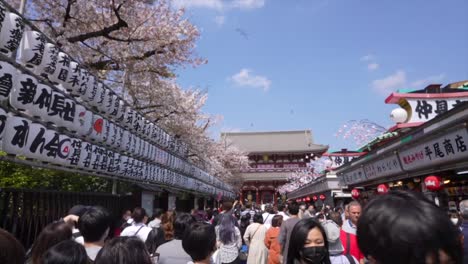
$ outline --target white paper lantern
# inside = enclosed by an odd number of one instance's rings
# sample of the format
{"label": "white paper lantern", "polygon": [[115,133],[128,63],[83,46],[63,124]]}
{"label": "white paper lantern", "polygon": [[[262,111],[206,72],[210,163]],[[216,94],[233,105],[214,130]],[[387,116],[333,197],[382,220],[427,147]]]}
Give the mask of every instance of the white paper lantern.
{"label": "white paper lantern", "polygon": [[8,63],[3,61],[0,61],[0,104],[1,104],[5,106],[7,105],[9,100],[9,96],[14,85],[17,83],[19,74],[15,67]]}
{"label": "white paper lantern", "polygon": [[138,154],[137,153],[136,150],[138,138],[137,135],[136,135],[132,133],[131,140],[130,150],[129,152],[134,155]]}
{"label": "white paper lantern", "polygon": [[18,47],[21,41],[22,36],[24,29],[24,23],[23,19],[19,16],[13,13],[7,12],[2,8],[4,14],[5,14],[3,22],[1,23],[0,38],[0,52],[6,55],[6,56],[10,56]]}
{"label": "white paper lantern", "polygon": [[82,96],[83,101],[87,103],[88,105],[93,106],[94,106],[93,102],[96,97],[98,90],[99,83],[95,80],[94,76],[89,75],[88,78],[87,84],[87,88],[84,96]]}
{"label": "white paper lantern", "polygon": [[48,114],[48,108],[49,110],[51,105],[52,99],[52,89],[48,86],[44,84],[39,83],[37,86],[34,99],[33,98],[33,102],[28,108],[28,112],[30,112],[33,118],[45,121],[49,121]]}
{"label": "white paper lantern", "polygon": [[135,144],[135,147],[133,152],[136,157],[139,158],[141,157],[141,151],[140,153],[141,149],[141,139],[136,133],[135,135],[135,142],[134,140]]}
{"label": "white paper lantern", "polygon": [[110,89],[104,87],[101,97],[102,97],[102,103],[99,103],[97,107],[101,114],[105,115],[105,116],[109,117],[110,112],[109,110],[112,105],[112,93]]}
{"label": "white paper lantern", "polygon": [[48,78],[55,73],[56,70],[58,57],[59,49],[57,46],[51,43],[46,43],[45,45],[43,58],[39,66],[36,67],[35,72],[36,74],[47,77]]}
{"label": "white paper lantern", "polygon": [[75,138],[71,138],[70,140],[71,144],[71,151],[67,161],[67,166],[74,167],[78,167],[81,155],[81,153],[83,141],[79,139]]}
{"label": "white paper lantern", "polygon": [[5,131],[2,144],[3,144],[2,148],[7,154],[18,155],[23,155],[27,146],[28,139],[29,133],[29,129],[31,125],[31,121],[21,117],[16,116],[12,116],[7,118]]}
{"label": "white paper lantern", "polygon": [[132,140],[131,137],[132,135],[129,130],[123,129],[123,133],[121,141],[122,142],[120,147],[121,151],[126,152],[130,152]]}
{"label": "white paper lantern", "polygon": [[128,166],[130,158],[128,156],[122,155],[120,157],[120,164],[119,175],[123,177],[129,177]]}
{"label": "white paper lantern", "polygon": [[93,124],[93,116],[92,112],[88,111],[85,107],[79,104],[76,105],[75,116],[73,125],[73,129],[78,136],[82,137],[86,137],[90,135],[92,130]]}
{"label": "white paper lantern", "polygon": [[114,149],[121,151],[122,151],[123,147],[122,149],[123,144],[124,132],[125,130],[122,128],[116,125],[115,127],[116,131],[115,136],[116,134],[115,142],[114,140],[113,145]]}
{"label": "white paper lantern", "polygon": [[70,62],[69,73],[67,79],[63,86],[69,94],[76,97],[80,96],[81,86],[83,82],[82,79],[82,71],[80,66],[77,62],[73,61]]}
{"label": "white paper lantern", "polygon": [[90,102],[91,105],[95,107],[100,111],[98,112],[102,112],[101,110],[103,109],[105,96],[105,90],[104,86],[102,82],[98,81],[97,83],[97,87],[96,94],[92,102]]}
{"label": "white paper lantern", "polygon": [[20,47],[21,47],[18,60],[28,68],[34,68],[40,65],[43,59],[44,54],[45,50],[45,46],[46,42],[45,37],[41,32],[28,30],[24,32]]}
{"label": "white paper lantern", "polygon": [[55,72],[49,76],[49,80],[57,84],[62,84],[62,85],[67,81],[70,70],[70,68],[71,58],[67,54],[63,52],[59,52],[58,54]]}
{"label": "white paper lantern", "polygon": [[32,114],[26,110],[31,109],[35,98],[38,84],[37,80],[32,76],[25,74],[20,74],[17,79],[17,81],[14,86],[10,94],[10,105],[17,110],[27,112],[28,114]]}
{"label": "white paper lantern", "polygon": [[78,164],[78,168],[82,170],[89,171],[91,171],[92,167],[91,166],[92,158],[93,146],[91,143],[84,141],[82,141],[80,154],[80,158]]}
{"label": "white paper lantern", "polygon": [[135,113],[131,107],[125,107],[125,113],[123,123],[123,127],[133,132],[133,122]]}
{"label": "white paper lantern", "polygon": [[115,126],[113,122],[107,122],[108,127],[107,130],[106,141],[104,142],[107,147],[111,147],[113,145],[112,142],[115,141]]}
{"label": "white paper lantern", "polygon": [[406,110],[401,108],[397,108],[391,111],[390,118],[396,123],[404,123],[406,122],[408,118],[408,114]]}
{"label": "white paper lantern", "polygon": [[99,141],[102,139],[103,135],[104,132],[105,134],[105,122],[103,117],[99,115],[94,114],[93,117],[91,133],[89,136],[89,139],[93,142]]}
{"label": "white paper lantern", "polygon": [[111,175],[115,176],[119,176],[121,174],[119,174],[121,163],[121,161],[120,156],[121,156],[118,152],[114,152],[113,157],[113,165],[110,170],[108,168],[108,172],[112,174]]}
{"label": "white paper lantern", "polygon": [[76,112],[76,108],[77,104],[74,100],[67,98],[65,98],[64,103],[64,109],[61,116],[62,120],[60,124],[60,126],[72,132],[74,132],[70,130],[73,129],[74,123],[75,125]]}

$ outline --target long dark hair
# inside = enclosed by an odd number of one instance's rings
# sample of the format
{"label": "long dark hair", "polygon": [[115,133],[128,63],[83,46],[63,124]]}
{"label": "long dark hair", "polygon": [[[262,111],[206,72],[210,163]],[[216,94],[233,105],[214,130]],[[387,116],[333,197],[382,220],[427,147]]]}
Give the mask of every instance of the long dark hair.
{"label": "long dark hair", "polygon": [[35,241],[31,251],[31,259],[33,264],[37,264],[42,263],[42,259],[47,250],[53,246],[63,241],[72,239],[72,231],[70,227],[66,223],[60,222],[55,222],[46,226],[41,232],[38,237]]}
{"label": "long dark hair", "polygon": [[326,234],[322,226],[318,221],[313,218],[305,218],[298,222],[294,227],[292,231],[288,251],[288,255],[287,264],[291,264],[295,263],[295,260],[301,260],[301,255],[300,253],[304,246],[308,236],[309,231],[315,228],[318,228],[323,237],[324,241],[324,245],[326,252],[321,264],[331,264],[329,255],[328,250],[328,243],[327,239]]}
{"label": "long dark hair", "polygon": [[234,241],[235,241],[236,237],[234,236],[236,235],[235,228],[235,219],[233,216],[226,214],[222,214],[220,218],[219,231],[219,240],[224,244],[229,244]]}
{"label": "long dark hair", "polygon": [[85,248],[80,244],[72,240],[67,240],[59,243],[50,248],[45,254],[43,258],[43,264],[88,264],[88,257]]}
{"label": "long dark hair", "polygon": [[420,193],[405,191],[392,191],[387,194],[376,197],[368,203],[358,221],[357,234],[358,245],[365,256],[371,256],[381,264],[396,263],[425,263],[428,256],[435,258],[434,263],[440,263],[439,256],[440,250],[447,254],[455,264],[462,264],[463,252],[459,231],[442,210]]}

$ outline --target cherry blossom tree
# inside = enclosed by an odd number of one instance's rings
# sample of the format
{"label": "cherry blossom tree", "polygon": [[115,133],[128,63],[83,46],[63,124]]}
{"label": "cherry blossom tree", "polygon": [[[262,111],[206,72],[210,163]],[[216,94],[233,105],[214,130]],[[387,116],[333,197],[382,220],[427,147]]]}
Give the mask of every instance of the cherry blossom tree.
{"label": "cherry blossom tree", "polygon": [[[193,162],[226,181],[233,177],[232,171],[247,166],[247,158],[239,151],[227,148],[209,138],[206,130],[220,118],[201,112],[208,95],[199,89],[183,89],[178,85],[174,70],[179,67],[196,67],[208,62],[196,54],[195,47],[200,34],[199,29],[184,17],[184,9],[174,9],[169,0],[42,0],[40,1],[27,1],[25,16],[59,44],[62,49],[104,81],[107,85],[124,98],[148,118],[165,129],[174,136],[188,143],[191,148],[190,158]],[[8,3],[18,8],[20,0],[9,0]]]}
{"label": "cherry blossom tree", "polygon": [[337,132],[334,136],[347,140],[352,140],[357,146],[361,146],[387,131],[388,129],[376,123],[366,119],[362,120],[351,120],[345,123]]}

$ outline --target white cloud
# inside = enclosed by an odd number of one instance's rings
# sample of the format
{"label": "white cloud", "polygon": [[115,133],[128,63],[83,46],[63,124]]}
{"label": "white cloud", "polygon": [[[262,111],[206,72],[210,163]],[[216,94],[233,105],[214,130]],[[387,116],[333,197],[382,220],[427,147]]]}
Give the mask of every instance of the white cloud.
{"label": "white cloud", "polygon": [[222,0],[172,0],[173,5],[178,8],[183,8],[181,7],[190,8],[192,7],[197,8],[203,8],[218,9],[218,10],[222,9],[224,5]]}
{"label": "white cloud", "polygon": [[374,80],[372,84],[373,89],[382,94],[387,95],[392,92],[400,88],[404,88],[407,82],[406,77],[406,73],[402,70],[398,70],[397,72],[382,79]]}
{"label": "white cloud", "polygon": [[240,72],[235,74],[230,78],[236,85],[245,87],[260,88],[264,90],[262,91],[268,91],[271,85],[271,80],[264,76],[258,75],[253,75],[252,71],[248,69],[245,68],[240,70]]}
{"label": "white cloud", "polygon": [[370,54],[369,54],[367,55],[366,55],[360,58],[360,61],[364,61],[368,62],[366,61],[371,61],[375,59],[374,55]]}
{"label": "white cloud", "polygon": [[445,79],[445,75],[446,74],[442,73],[441,74],[429,76],[425,78],[418,80],[415,81],[411,83],[411,86],[414,87],[422,89],[423,88],[429,84],[434,83],[439,83]]}
{"label": "white cloud", "polygon": [[262,8],[265,4],[265,0],[234,0],[231,4],[232,8],[249,9]]}
{"label": "white cloud", "polygon": [[222,26],[225,22],[225,16],[216,16],[214,19],[215,23],[219,26]]}
{"label": "white cloud", "polygon": [[187,8],[207,8],[219,10],[236,8],[241,9],[251,9],[260,8],[265,5],[265,0],[232,0],[228,1],[222,0],[172,0],[173,5],[178,8],[184,7]]}
{"label": "white cloud", "polygon": [[368,67],[367,65],[369,71],[373,71],[378,69],[379,68],[379,64],[377,63],[370,63],[369,65],[368,63]]}

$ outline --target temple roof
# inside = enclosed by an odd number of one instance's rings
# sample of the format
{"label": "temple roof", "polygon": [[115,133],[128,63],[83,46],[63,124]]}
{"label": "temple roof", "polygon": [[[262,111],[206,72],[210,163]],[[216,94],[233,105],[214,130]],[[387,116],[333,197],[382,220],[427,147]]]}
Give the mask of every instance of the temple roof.
{"label": "temple roof", "polygon": [[271,154],[276,153],[324,153],[328,148],[328,146],[319,144],[314,144],[311,130],[298,130],[296,131],[279,131],[257,132],[233,132],[221,133],[221,138],[226,140],[227,144],[231,144],[243,151],[249,154],[254,154],[267,153]]}

